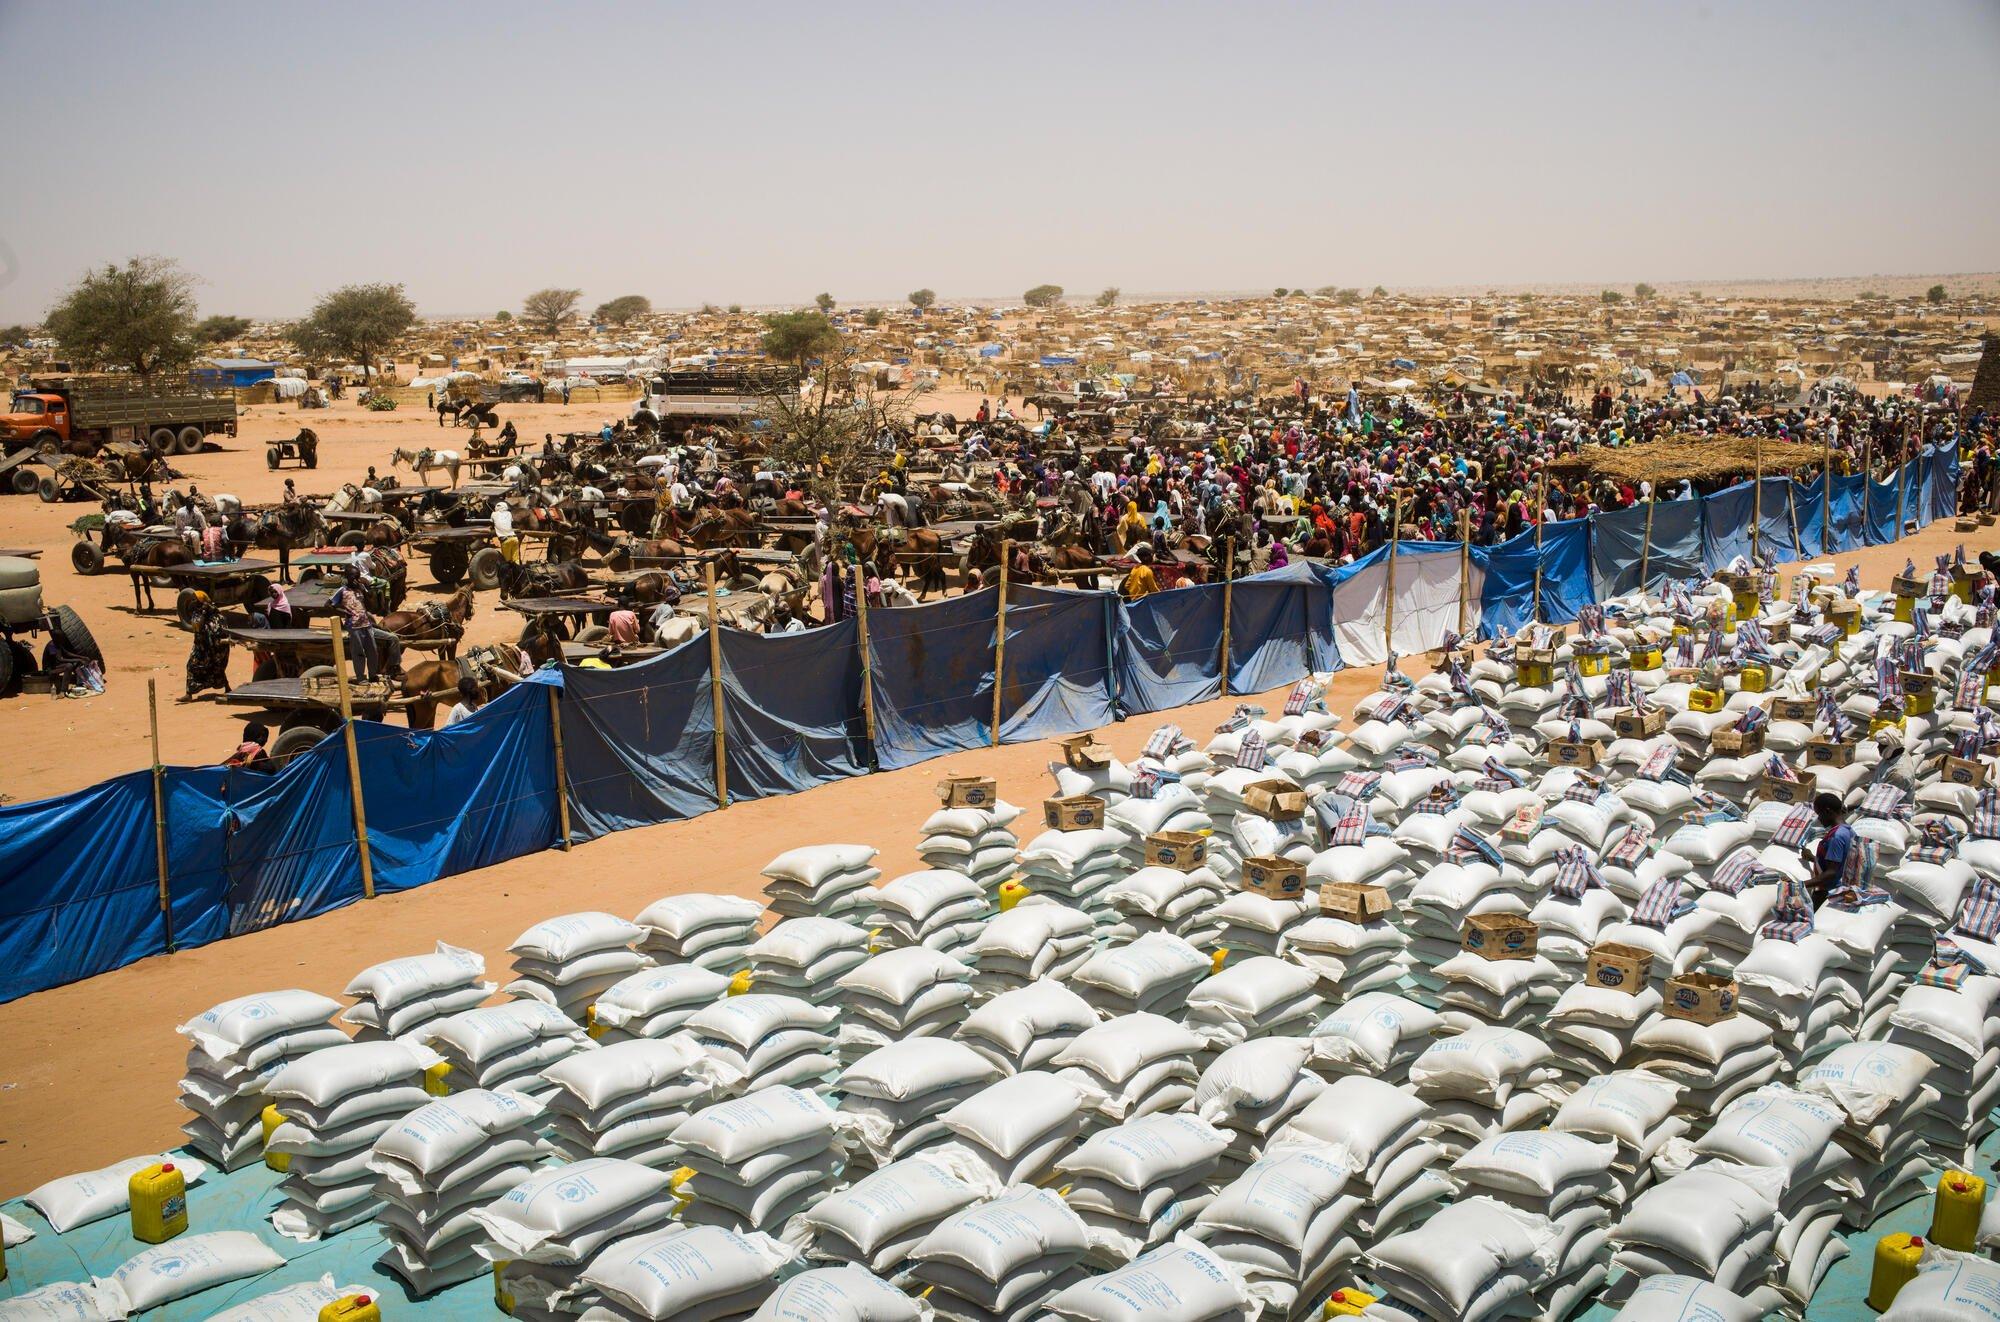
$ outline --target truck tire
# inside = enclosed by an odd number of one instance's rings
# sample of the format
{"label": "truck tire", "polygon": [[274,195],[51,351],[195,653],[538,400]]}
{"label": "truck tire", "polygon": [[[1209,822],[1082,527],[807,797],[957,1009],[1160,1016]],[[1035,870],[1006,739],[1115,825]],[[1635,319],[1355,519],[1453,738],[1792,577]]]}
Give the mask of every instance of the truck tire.
{"label": "truck tire", "polygon": [[61,486],[56,476],[50,475],[41,478],[36,490],[41,500],[46,503],[56,503],[61,501],[63,495]]}
{"label": "truck tire", "polygon": [[195,455],[202,451],[205,441],[204,433],[198,427],[188,426],[180,429],[177,438],[178,452],[184,455]]}
{"label": "truck tire", "polygon": [[73,544],[70,557],[73,569],[82,576],[94,576],[103,571],[105,560],[104,549],[96,543],[88,541],[78,541]]}
{"label": "truck tire", "polygon": [[171,428],[162,427],[154,429],[149,435],[148,442],[151,448],[159,455],[168,455],[176,452],[178,441]]}
{"label": "truck tire", "polygon": [[17,494],[32,494],[38,491],[41,479],[33,470],[24,466],[14,469],[10,479],[11,488]]}
{"label": "truck tire", "polygon": [[274,446],[267,448],[265,455],[267,468],[274,471],[279,467],[281,458],[280,450]]}
{"label": "truck tire", "polygon": [[471,557],[468,568],[468,575],[476,590],[491,590],[500,585],[500,568],[503,562],[502,552],[498,548],[489,546],[481,549]]}
{"label": "truck tire", "polygon": [[50,614],[50,628],[58,636],[69,651],[86,657],[97,662],[101,668],[104,664],[104,658],[99,647],[90,631],[78,613],[68,605],[58,605]]}
{"label": "truck tire", "polygon": [[295,725],[280,731],[267,750],[267,754],[274,765],[281,767],[297,756],[308,752],[326,737],[327,732],[310,725]]}
{"label": "truck tire", "polygon": [[16,686],[18,665],[15,650],[16,645],[10,639],[0,638],[0,696],[12,696]]}

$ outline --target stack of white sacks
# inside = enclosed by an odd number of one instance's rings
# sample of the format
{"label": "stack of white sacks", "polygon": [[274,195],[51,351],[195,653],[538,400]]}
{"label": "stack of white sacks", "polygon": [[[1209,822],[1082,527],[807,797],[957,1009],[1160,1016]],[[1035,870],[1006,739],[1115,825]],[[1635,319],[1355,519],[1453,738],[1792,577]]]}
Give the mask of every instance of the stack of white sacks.
{"label": "stack of white sacks", "polygon": [[872,887],[881,872],[871,864],[878,851],[872,846],[848,844],[827,844],[797,848],[783,853],[766,865],[760,874],[768,879],[764,891],[768,908],[784,919],[812,917],[841,919],[866,926],[872,916]]}
{"label": "stack of white sacks", "polygon": [[794,1302],[780,1305],[780,1280],[798,1265],[795,1251],[769,1236],[713,1226],[672,1227],[622,1239],[599,1251],[581,1274],[581,1285],[567,1303],[590,1317],[644,1319],[648,1322],[717,1322],[722,1319],[792,1315],[778,1308],[890,1308],[880,1315],[884,1322],[914,1322],[916,1309],[902,1310],[893,1292],[878,1282],[844,1276],[815,1285],[804,1276],[793,1276]]}
{"label": "stack of white sacks", "polygon": [[1158,1112],[1178,1109],[1191,1098],[1199,1075],[1193,1059],[1202,1047],[1202,1039],[1184,1024],[1155,1014],[1135,1013],[1106,1020],[1077,1035],[1054,1058],[1052,1063],[1077,1089],[1097,1124],[1114,1124]]}
{"label": "stack of white sacks", "polygon": [[449,1069],[444,1078],[452,1092],[474,1088],[514,1090],[543,1098],[556,1087],[542,1076],[544,1070],[570,1055],[595,1048],[584,1029],[556,1007],[536,1000],[517,1000],[497,1006],[461,1012],[425,1027],[425,1040]]}
{"label": "stack of white sacks", "polygon": [[1105,891],[1129,870],[1126,834],[1106,825],[1067,830],[1050,828],[1033,837],[1019,849],[1018,879],[1033,894],[1078,909],[1093,918],[1093,935],[1102,937],[1118,922],[1118,912],[1109,905]]}
{"label": "stack of white sacks", "polygon": [[645,932],[637,949],[660,966],[687,964],[728,975],[744,967],[764,906],[744,897],[702,893],[667,896],[641,911],[635,921]]}
{"label": "stack of white sacks", "polygon": [[1071,906],[1031,896],[989,921],[970,947],[975,995],[992,997],[1044,978],[1060,982],[1068,980],[1091,954],[1095,946],[1095,923],[1089,914]]}
{"label": "stack of white sacks", "polygon": [[785,994],[816,1004],[839,1006],[839,979],[869,958],[870,938],[867,929],[834,917],[791,917],[779,922],[749,948],[751,984],[761,991]]}
{"label": "stack of white sacks", "polygon": [[677,1167],[680,1153],[670,1134],[695,1110],[711,1102],[716,1092],[713,1058],[689,1035],[680,1034],[668,1039],[631,1039],[572,1055],[544,1069],[543,1078],[554,1087],[545,1100],[552,1123],[548,1140],[557,1153],[572,1162],[590,1157],[615,1157],[662,1170]]}
{"label": "stack of white sacks", "polygon": [[553,1006],[580,1023],[599,994],[649,962],[634,947],[647,931],[636,924],[607,913],[590,911],[549,919],[526,930],[510,944],[515,978],[502,989],[504,994]]}
{"label": "stack of white sacks", "polygon": [[755,992],[712,1003],[690,1018],[682,1031],[706,1056],[718,1090],[731,1094],[750,1093],[777,1086],[814,1087],[837,1071],[834,1010],[789,995]]}
{"label": "stack of white sacks", "polygon": [[1452,1164],[1450,1173],[1460,1184],[1459,1199],[1487,1198],[1544,1219],[1553,1238],[1544,1253],[1549,1269],[1530,1286],[1537,1315],[1563,1319],[1600,1290],[1607,1275],[1609,1252],[1607,1247],[1613,1209],[1622,1205],[1621,1186],[1613,1168],[1619,1152],[1615,1142],[1592,1140],[1570,1131],[1505,1133],[1480,1142]]}
{"label": "stack of white sacks", "polygon": [[409,1112],[426,1104],[425,1071],[440,1061],[436,1053],[413,1043],[390,1041],[328,1046],[284,1067],[268,1081],[265,1089],[284,1120],[271,1132],[266,1151],[290,1157],[287,1173],[278,1186],[283,1200],[270,1219],[284,1236],[309,1241],[369,1220],[382,1208],[382,1198],[369,1162],[374,1142]]}
{"label": "stack of white sacks", "polygon": [[992,997],[975,1009],[958,1030],[958,1041],[996,1063],[1008,1074],[1046,1068],[1072,1039],[1098,1022],[1098,1015],[1089,1002],[1066,984],[1043,978]]}
{"label": "stack of white sacks", "polygon": [[345,994],[359,999],[341,1015],[342,1021],[357,1027],[356,1041],[383,1040],[419,1033],[424,1026],[440,1018],[479,1006],[494,990],[494,984],[482,980],[486,962],[478,953],[439,942],[434,953],[387,961],[363,970],[350,981]]}
{"label": "stack of white sacks", "polygon": [[1127,942],[1153,934],[1171,934],[1203,949],[1213,948],[1223,932],[1214,912],[1231,890],[1208,862],[1187,871],[1162,865],[1145,865],[1114,881],[1103,893],[1104,902],[1118,915],[1118,922],[1105,933],[1110,942]]}
{"label": "stack of white sacks", "polygon": [[990,1183],[983,1175],[971,1181],[949,1161],[921,1153],[890,1163],[823,1197],[801,1214],[797,1225],[808,1257],[820,1261],[856,1265],[899,1284],[906,1282],[912,1265],[909,1252],[946,1218],[982,1200]]}
{"label": "stack of white sacks", "polygon": [[1184,1110],[1214,1125],[1228,1137],[1229,1145],[1217,1164],[1217,1182],[1233,1179],[1262,1155],[1269,1136],[1326,1089],[1324,1080],[1306,1068],[1316,1049],[1312,1040],[1293,1037],[1270,1037],[1248,1041],[1224,1050],[1205,1070]]}
{"label": "stack of white sacks", "polygon": [[1352,1224],[1362,1203],[1342,1150],[1333,1145],[1294,1144],[1284,1151],[1265,1156],[1222,1187],[1202,1211],[1191,1233],[1245,1280],[1252,1295],[1283,1316],[1298,1316],[1315,1307],[1348,1272],[1348,1266],[1362,1251]]}
{"label": "stack of white sacks", "polygon": [[1086,1121],[1082,1092],[1072,1078],[1042,1070],[1027,1070],[995,1082],[942,1114],[941,1121],[951,1137],[935,1154],[957,1163],[955,1168],[977,1179],[984,1187],[1003,1187],[1040,1181],[1051,1174],[1058,1160],[1084,1132]]}
{"label": "stack of white sacks", "polygon": [[1248,1322],[1262,1310],[1245,1283],[1226,1261],[1196,1242],[1180,1240],[1159,1247],[1130,1264],[1071,1286],[1046,1302],[1048,1313],[1060,1322],[1110,1322],[1114,1319],[1140,1319],[1199,1318],[1222,1322]]}
{"label": "stack of white sacks", "polygon": [[950,1038],[965,1021],[973,995],[971,968],[951,956],[920,944],[873,954],[839,978],[842,1014],[839,1032],[839,1057],[845,1064],[890,1043],[919,1038]]}
{"label": "stack of white sacks", "polygon": [[1357,1073],[1399,1085],[1408,1081],[1410,1065],[1427,1049],[1443,1027],[1443,1018],[1436,1012],[1407,997],[1386,991],[1369,991],[1335,1006],[1315,1027],[1310,1039],[1312,1045],[1311,1068],[1328,1079]]}
{"label": "stack of white sacks", "polygon": [[1442,1148],[1430,1138],[1430,1108],[1406,1090],[1372,1078],[1352,1074],[1336,1080],[1272,1134],[1264,1152],[1267,1160],[1301,1149],[1314,1152],[1347,1168],[1352,1180],[1343,1192],[1358,1201],[1342,1215],[1351,1217],[1346,1232],[1361,1246],[1418,1224],[1436,1212],[1438,1203],[1452,1194],[1452,1184],[1438,1171],[1446,1159]]}
{"label": "stack of white sacks", "polygon": [[1568,986],[1547,1013],[1541,1034],[1556,1053],[1551,1063],[1565,1085],[1576,1085],[1617,1070],[1629,1052],[1638,1028],[1661,1012],[1663,994],[1650,978],[1635,991],[1594,985],[1580,979]]}
{"label": "stack of white sacks", "polygon": [[927,1299],[936,1317],[952,1322],[1016,1322],[1039,1315],[1048,1300],[1089,1275],[1082,1261],[1090,1246],[1088,1229],[1076,1213],[1052,1190],[1023,1186],[946,1218],[910,1250],[912,1284],[928,1288]]}
{"label": "stack of white sacks", "polygon": [[1474,1318],[1509,1314],[1527,1302],[1529,1315],[1539,1315],[1540,1291],[1564,1269],[1563,1250],[1556,1227],[1546,1218],[1482,1195],[1458,1199],[1420,1226],[1377,1241],[1366,1255],[1371,1275],[1398,1303],[1386,1301],[1370,1306],[1369,1315],[1385,1319]]}
{"label": "stack of white sacks", "polygon": [[1518,1029],[1481,1025],[1433,1043],[1410,1067],[1409,1079],[1417,1097],[1427,1104],[1431,1137],[1447,1155],[1456,1158],[1480,1142],[1501,1133],[1537,1127],[1552,1106],[1545,1086],[1554,1080],[1551,1049],[1541,1039]]}
{"label": "stack of white sacks", "polygon": [[295,989],[237,998],[215,1006],[176,1030],[190,1041],[178,1098],[194,1116],[181,1127],[193,1149],[227,1171],[256,1160],[264,1142],[261,1122],[267,1082],[288,1066],[316,1051],[349,1043],[347,1035],[330,1023],[340,1003],[316,993]]}
{"label": "stack of white sacks", "polygon": [[1334,1007],[1353,998],[1396,986],[1411,970],[1407,934],[1395,920],[1394,910],[1357,920],[1323,912],[1305,919],[1285,932],[1279,954],[1316,974],[1319,998]]}
{"label": "stack of white sacks", "polygon": [[1210,1055],[1246,1041],[1268,1037],[1305,1037],[1311,1032],[1324,1007],[1315,990],[1319,977],[1311,970],[1278,957],[1261,955],[1233,959],[1187,994],[1184,1024],[1197,1033]]}
{"label": "stack of white sacks", "polygon": [[658,1040],[677,1032],[701,1009],[727,996],[731,979],[724,973],[692,963],[668,963],[634,972],[602,992],[590,1011],[592,1035],[603,1045],[632,1040]]}
{"label": "stack of white sacks", "polygon": [[962,1043],[949,1039],[914,1038],[878,1048],[855,1061],[842,1073],[839,1112],[855,1163],[884,1166],[946,1140],[951,1134],[940,1117],[1004,1076],[1000,1066]]}
{"label": "stack of white sacks", "polygon": [[401,1118],[374,1140],[368,1165],[376,1178],[378,1194],[386,1203],[377,1215],[388,1246],[380,1264],[403,1278],[418,1296],[486,1272],[490,1266],[474,1249],[486,1231],[473,1213],[527,1180],[540,1153],[535,1131],[543,1105],[518,1093],[475,1089],[431,1102]]}
{"label": "stack of white sacks", "polygon": [[1739,1013],[1707,1024],[1662,1013],[1644,1021],[1633,1035],[1631,1049],[1622,1064],[1637,1067],[1681,1085],[1680,1113],[1699,1120],[1716,1115],[1732,1099],[1772,1081],[1783,1072],[1784,1062],[1773,1040],[1772,1026],[1751,1015]]}
{"label": "stack of white sacks", "polygon": [[[1732,972],[1740,986],[1741,1011],[1771,1024],[1773,1042],[1794,1070],[1839,1045],[1854,1040],[1867,990],[1868,969],[1839,944],[1816,930],[1795,941],[1774,937],[1762,937]],[[1831,915],[1833,906],[1822,906],[1822,911]]]}
{"label": "stack of white sacks", "polygon": [[538,1170],[501,1197],[476,1208],[471,1215],[485,1233],[474,1240],[476,1253],[496,1265],[495,1294],[507,1297],[510,1316],[530,1322],[550,1322],[574,1315],[585,1272],[608,1247],[663,1228],[673,1215],[669,1173],[613,1158],[593,1158]]}
{"label": "stack of white sacks", "polygon": [[1064,1200],[1089,1227],[1090,1259],[1098,1265],[1123,1265],[1169,1238],[1192,1221],[1214,1196],[1210,1180],[1229,1143],[1228,1136],[1199,1117],[1183,1114],[1153,1114],[1096,1132],[1060,1160]]}
{"label": "stack of white sacks", "polygon": [[1022,810],[1001,800],[989,807],[947,807],[933,813],[922,825],[923,836],[916,850],[927,868],[951,871],[971,879],[983,894],[991,895],[1014,870],[1018,840],[1011,828]]}
{"label": "stack of white sacks", "polygon": [[684,1163],[695,1172],[687,1187],[693,1198],[681,1215],[685,1221],[739,1230],[772,1231],[815,1202],[838,1182],[844,1166],[842,1145],[836,1135],[836,1113],[817,1094],[779,1085],[701,1109],[673,1130],[672,1141],[682,1149]]}
{"label": "stack of white sacks", "polygon": [[[1941,986],[1923,980],[1906,988],[1890,1017],[1885,1041],[1918,1051],[1935,1064],[1926,1081],[1940,1093],[1939,1099],[1918,1115],[1917,1130],[1940,1160],[1969,1162],[1981,1138],[1992,1130],[1991,1110],[2000,1091],[2000,1037],[1996,1037],[1996,1006],[2000,1006],[2000,978],[1990,974],[1974,974],[1946,978]],[[1964,965],[1946,969],[1947,974],[1964,974]]]}
{"label": "stack of white sacks", "polygon": [[1096,1013],[1106,1018],[1141,1012],[1179,1018],[1187,1012],[1189,992],[1212,973],[1212,959],[1183,938],[1155,931],[1123,944],[1108,945],[1095,951],[1070,977],[1068,983]]}
{"label": "stack of white sacks", "polygon": [[1583,1082],[1563,1102],[1549,1121],[1549,1130],[1616,1145],[1609,1169],[1614,1187],[1606,1202],[1620,1208],[1654,1183],[1656,1159],[1668,1143],[1690,1133],[1691,1121],[1674,1113],[1682,1087],[1645,1071],[1624,1070],[1595,1076]]}
{"label": "stack of white sacks", "polygon": [[1886,1212],[1924,1194],[1923,1179],[1933,1166],[1919,1122],[1941,1096],[1927,1080],[1935,1070],[1930,1057],[1908,1047],[1870,1039],[1837,1047],[1797,1077],[1800,1091],[1829,1100],[1845,1117],[1835,1139],[1855,1157],[1862,1193],[1844,1212],[1845,1223],[1865,1230]]}
{"label": "stack of white sacks", "polygon": [[993,911],[992,892],[972,878],[951,870],[931,869],[901,876],[874,891],[879,944],[894,948],[919,946],[947,954],[955,953],[971,942]]}

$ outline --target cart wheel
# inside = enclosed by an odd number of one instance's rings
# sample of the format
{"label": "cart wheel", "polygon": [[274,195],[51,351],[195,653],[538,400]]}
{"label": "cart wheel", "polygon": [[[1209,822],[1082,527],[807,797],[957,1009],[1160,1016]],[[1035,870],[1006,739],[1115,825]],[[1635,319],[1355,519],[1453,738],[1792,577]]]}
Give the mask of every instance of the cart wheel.
{"label": "cart wheel", "polygon": [[184,628],[192,628],[196,620],[200,594],[198,590],[191,588],[182,588],[177,596],[175,607],[177,617]]}
{"label": "cart wheel", "polygon": [[268,469],[275,470],[279,467],[281,458],[280,450],[274,446],[267,448],[265,456]]}
{"label": "cart wheel", "polygon": [[464,576],[468,566],[467,552],[462,546],[451,543],[440,543],[431,550],[429,560],[434,579],[439,584],[446,587],[454,587]]}
{"label": "cart wheel", "polygon": [[604,625],[591,625],[579,632],[575,640],[580,645],[596,645],[608,641],[610,637],[610,630]]}
{"label": "cart wheel", "polygon": [[335,679],[338,673],[332,665],[318,665],[307,668],[300,675],[300,680]]}
{"label": "cart wheel", "polygon": [[269,747],[268,754],[274,765],[281,767],[297,756],[309,751],[326,737],[327,732],[311,725],[295,725],[280,731]]}
{"label": "cart wheel", "polygon": [[304,465],[307,469],[316,469],[317,461],[316,448],[312,448],[304,451],[303,455]]}
{"label": "cart wheel", "polygon": [[38,490],[41,480],[34,471],[25,467],[15,468],[10,480],[13,491],[17,494],[32,494]]}
{"label": "cart wheel", "polygon": [[623,531],[636,536],[643,536],[650,533],[653,519],[653,508],[644,502],[632,501],[624,504],[619,510],[617,516],[617,524]]}
{"label": "cart wheel", "polygon": [[360,530],[349,530],[340,534],[336,540],[336,544],[343,547],[362,548],[368,545],[367,533]]}
{"label": "cart wheel", "polygon": [[85,576],[93,576],[101,572],[104,565],[105,557],[103,549],[94,542],[79,541],[73,544],[70,558],[74,570],[79,574]]}
{"label": "cart wheel", "polygon": [[491,590],[499,587],[503,560],[502,552],[497,547],[484,547],[474,554],[469,563],[469,575],[474,587],[480,590]]}
{"label": "cart wheel", "polygon": [[57,503],[61,501],[63,493],[58,480],[54,475],[42,477],[36,489],[41,500],[47,503]]}
{"label": "cart wheel", "polygon": [[205,439],[203,432],[197,427],[187,426],[180,430],[177,437],[177,451],[184,455],[193,455],[202,452]]}
{"label": "cart wheel", "polygon": [[68,650],[96,661],[101,668],[104,664],[104,658],[92,634],[78,613],[71,606],[59,605],[50,613],[50,629],[59,636]]}

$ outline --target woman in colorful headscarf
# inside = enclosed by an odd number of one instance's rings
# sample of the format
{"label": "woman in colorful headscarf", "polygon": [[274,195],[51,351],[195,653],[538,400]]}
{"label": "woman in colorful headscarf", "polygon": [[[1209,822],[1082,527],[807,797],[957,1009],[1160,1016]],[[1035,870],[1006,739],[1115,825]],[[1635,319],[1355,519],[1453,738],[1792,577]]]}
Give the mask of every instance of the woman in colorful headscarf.
{"label": "woman in colorful headscarf", "polygon": [[207,593],[197,591],[190,652],[186,664],[186,691],[181,701],[191,701],[200,693],[211,688],[225,692],[229,687],[226,670],[230,644],[219,613]]}

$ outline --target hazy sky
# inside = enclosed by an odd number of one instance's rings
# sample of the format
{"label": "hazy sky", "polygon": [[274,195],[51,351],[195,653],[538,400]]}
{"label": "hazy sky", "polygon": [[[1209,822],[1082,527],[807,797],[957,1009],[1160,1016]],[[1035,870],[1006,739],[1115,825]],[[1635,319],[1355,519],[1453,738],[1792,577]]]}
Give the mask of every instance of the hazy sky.
{"label": "hazy sky", "polygon": [[1985,271],[2000,267],[2000,0],[1362,3],[724,3],[238,4],[0,0],[0,118],[13,149],[0,211],[0,322],[35,318],[87,266],[145,252],[175,257],[200,278],[203,311],[292,316],[328,287],[361,280],[403,281],[425,314],[489,313],[546,284],[582,287],[588,303],[635,291],[662,305],[888,298],[928,285],[947,297],[1010,296],[1046,280],[1076,292],[1597,281]]}

